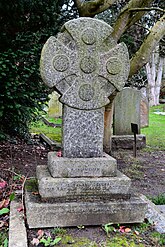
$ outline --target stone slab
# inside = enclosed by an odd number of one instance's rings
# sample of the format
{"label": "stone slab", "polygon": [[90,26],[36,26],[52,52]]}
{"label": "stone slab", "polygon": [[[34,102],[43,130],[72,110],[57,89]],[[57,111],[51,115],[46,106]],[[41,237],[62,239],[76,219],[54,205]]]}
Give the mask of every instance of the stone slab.
{"label": "stone slab", "polygon": [[137,90],[132,88],[125,88],[120,92],[118,93],[115,99],[114,118],[114,134],[117,135],[131,135],[132,133],[131,127],[131,123],[137,124],[138,126],[138,134],[140,134],[140,105],[141,95],[140,91]]}
{"label": "stone slab", "polygon": [[[133,149],[134,141],[134,136],[132,135],[113,135],[112,138],[112,148],[113,150],[122,149]],[[145,148],[146,146],[146,136],[141,134],[137,135],[136,134],[137,147],[138,149]]]}
{"label": "stone slab", "polygon": [[57,117],[62,116],[62,105],[59,101],[58,99],[60,95],[56,92],[54,92],[56,91],[52,92],[49,96],[50,99],[48,103],[48,116],[51,117]]}
{"label": "stone slab", "polygon": [[44,134],[42,133],[39,135],[41,142],[45,142],[50,148],[53,152],[53,150],[57,150],[61,149],[61,144],[57,142],[53,141],[48,137]]}
{"label": "stone slab", "polygon": [[28,192],[26,192],[25,199],[26,203],[26,207],[27,221],[29,228],[56,227],[65,227],[83,225],[98,225],[105,224],[111,222],[115,224],[118,223],[132,223],[143,222],[145,216],[146,204],[142,200],[137,197],[133,197],[128,200],[119,200],[108,202],[93,202],[79,203],[75,202],[69,203],[44,203],[40,201],[38,196]]}
{"label": "stone slab", "polygon": [[48,170],[47,166],[37,166],[37,172],[38,184],[39,192],[42,198],[57,198],[58,201],[61,197],[61,201],[72,200],[79,198],[89,198],[94,197],[97,201],[97,198],[103,197],[105,198],[109,196],[110,198],[113,194],[118,195],[116,194],[123,195],[128,195],[131,184],[131,179],[126,176],[118,171],[116,177],[111,177],[89,178],[52,178]]}
{"label": "stone slab", "polygon": [[147,218],[150,223],[151,221],[154,225],[155,230],[162,234],[163,233],[165,233],[165,215],[161,213],[160,209],[159,208],[159,207],[150,201],[146,196],[142,195],[141,198],[147,205],[147,209],[146,211],[145,218]]}
{"label": "stone slab", "polygon": [[50,172],[52,177],[57,177],[55,178],[61,177],[65,178],[70,177],[70,178],[75,177],[103,177],[108,176],[106,177],[112,176],[116,176],[117,172],[117,164],[116,159],[112,158],[112,157],[105,153],[104,153],[103,157],[97,158],[70,158],[58,157],[56,153],[57,152],[49,152],[48,155],[48,168]]}
{"label": "stone slab", "polygon": [[22,212],[18,212],[17,210],[20,206],[21,205],[17,200],[16,202],[15,200],[11,202],[10,207],[10,213],[9,230],[9,247],[27,247],[27,236],[25,224],[24,219],[24,215]]}
{"label": "stone slab", "polygon": [[165,205],[157,205],[157,207],[161,213],[162,214],[163,214],[165,218]]}

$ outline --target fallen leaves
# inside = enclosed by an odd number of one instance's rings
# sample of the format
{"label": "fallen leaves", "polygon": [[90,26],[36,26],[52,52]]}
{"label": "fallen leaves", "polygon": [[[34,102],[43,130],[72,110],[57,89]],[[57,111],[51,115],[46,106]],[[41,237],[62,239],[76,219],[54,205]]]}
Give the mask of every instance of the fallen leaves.
{"label": "fallen leaves", "polygon": [[5,221],[0,220],[0,228],[1,228],[5,225]]}
{"label": "fallen leaves", "polygon": [[4,189],[7,185],[7,182],[5,181],[1,181],[0,184],[0,189]]}
{"label": "fallen leaves", "polygon": [[141,234],[136,230],[133,232],[137,235]]}
{"label": "fallen leaves", "polygon": [[134,229],[128,228],[130,227],[122,226],[117,226],[120,228],[115,228],[113,225],[112,227],[113,223],[109,223],[103,226],[104,231],[105,230],[107,234],[108,237],[110,231],[111,232],[115,232],[115,233],[117,232],[129,234],[129,233],[134,234],[138,236],[140,235],[139,231],[138,231]]}
{"label": "fallen leaves", "polygon": [[123,232],[127,233],[131,232],[131,229],[129,228],[125,228],[125,231]]}
{"label": "fallen leaves", "polygon": [[58,237],[58,236],[54,238],[53,239],[49,231],[45,231],[40,229],[40,230],[37,231],[37,237],[33,238],[33,240],[31,242],[32,245],[37,246],[41,243],[45,245],[43,246],[53,246],[57,244],[61,241],[61,237]]}
{"label": "fallen leaves", "polygon": [[37,235],[38,235],[38,239],[41,239],[43,237],[44,233],[44,231],[42,230],[38,230]]}
{"label": "fallen leaves", "polygon": [[9,204],[9,199],[3,199],[0,203],[0,209],[7,207]]}
{"label": "fallen leaves", "polygon": [[23,206],[22,206],[18,208],[17,209],[18,213],[19,212],[23,211]]}
{"label": "fallen leaves", "polygon": [[32,242],[31,240],[32,245],[38,246],[39,242],[40,244],[40,239],[43,237],[44,233],[44,231],[40,229],[41,230],[38,230],[37,234],[37,238],[33,238]]}
{"label": "fallen leaves", "polygon": [[32,242],[31,240],[32,245],[33,245],[37,246],[40,242],[38,238],[33,238]]}
{"label": "fallen leaves", "polygon": [[57,152],[57,156],[60,157],[62,157],[62,153],[61,150]]}
{"label": "fallen leaves", "polygon": [[118,231],[122,233],[130,233],[131,231],[131,229],[127,227],[123,226],[120,226]]}
{"label": "fallen leaves", "polygon": [[33,195],[39,195],[39,192],[37,191],[32,192]]}

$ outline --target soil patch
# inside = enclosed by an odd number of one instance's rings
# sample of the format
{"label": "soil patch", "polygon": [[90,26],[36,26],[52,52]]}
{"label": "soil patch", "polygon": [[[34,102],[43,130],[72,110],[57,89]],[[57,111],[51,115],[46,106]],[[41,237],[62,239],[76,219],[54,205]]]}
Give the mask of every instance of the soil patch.
{"label": "soil patch", "polygon": [[[47,164],[47,154],[50,150],[36,139],[31,143],[28,144],[19,140],[15,140],[12,142],[6,142],[0,143],[0,167],[1,171],[0,178],[0,182],[6,181],[7,185],[4,189],[0,190],[0,202],[8,198],[10,192],[21,188],[21,176],[30,177],[35,177],[36,165],[43,165]],[[144,195],[152,197],[164,193],[165,183],[164,176],[165,178],[165,151],[157,151],[137,150],[137,158],[133,158],[133,151],[129,150],[119,150],[112,153],[112,156],[117,159],[118,167],[119,170],[132,179],[132,191],[144,194]],[[78,228],[78,227],[66,229],[68,235],[70,235],[74,238],[87,238],[98,243],[92,246],[102,246],[101,243],[108,241],[104,230],[100,227],[86,227],[83,229]],[[153,230],[151,226],[139,236],[139,244],[143,242],[143,246],[162,246],[149,236]],[[35,246],[31,244],[32,239],[36,237],[36,231],[28,230],[29,245],[30,247]],[[7,222],[0,228],[3,230],[8,226],[8,216],[3,217],[1,216],[0,220]],[[131,234],[123,235],[120,232],[121,237],[132,238],[133,231]],[[73,243],[69,243],[69,239],[67,245],[59,244],[59,246],[66,246],[70,245],[74,247]],[[89,244],[84,244],[76,246],[89,246]],[[115,234],[112,232],[111,238]],[[42,244],[38,246],[43,246]]]}
{"label": "soil patch", "polygon": [[[135,157],[134,159],[132,150],[120,150],[112,152],[112,156],[117,159],[118,169],[126,175],[132,179],[132,190],[136,192],[141,193],[147,196],[155,196],[159,194],[164,193],[165,183],[165,151],[152,151],[138,150],[136,159]],[[29,177],[35,177],[36,165],[43,165],[47,164],[47,153],[50,151],[49,148],[40,143],[36,140],[33,144],[28,144],[18,140],[13,143],[9,142],[5,142],[0,144],[0,163],[1,173],[0,178],[8,182],[12,178],[14,173],[10,172],[11,171]]]}

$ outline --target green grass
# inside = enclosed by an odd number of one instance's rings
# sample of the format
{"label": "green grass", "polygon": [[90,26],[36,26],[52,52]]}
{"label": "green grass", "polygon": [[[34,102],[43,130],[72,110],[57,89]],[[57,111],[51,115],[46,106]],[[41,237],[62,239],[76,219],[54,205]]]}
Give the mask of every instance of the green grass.
{"label": "green grass", "polygon": [[49,117],[46,115],[45,117],[49,122],[57,124],[62,124],[62,119],[60,118],[53,118]]}
{"label": "green grass", "polygon": [[152,148],[161,150],[165,150],[165,115],[158,115],[153,112],[159,111],[163,112],[163,107],[165,107],[165,104],[160,104],[162,105],[152,107],[150,108],[149,119],[149,127],[144,127],[146,128],[141,129],[141,133],[145,135],[146,135],[147,145],[148,146]]}
{"label": "green grass", "polygon": [[[158,106],[151,107],[149,115],[149,127],[142,128],[141,131],[142,134],[146,135],[147,142],[147,146],[151,149],[160,150],[165,150],[165,116],[163,115],[158,115],[153,112],[160,111],[164,112],[163,111],[164,106],[165,108],[165,104],[162,104]],[[32,123],[30,127],[30,132],[38,134],[43,133],[46,135],[51,139],[58,142],[61,142],[61,128],[57,127],[58,128],[54,128],[46,125],[41,120]],[[62,123],[62,119],[56,118],[49,118],[46,114],[45,117],[46,118],[51,122],[56,124],[60,124]]]}
{"label": "green grass", "polygon": [[[38,120],[40,121],[34,122],[32,123],[30,127],[30,132],[33,133],[38,134],[42,133],[49,137],[51,139],[58,142],[61,142],[61,128],[57,127],[56,128],[49,126],[45,125],[42,120]],[[54,123],[58,123],[56,122],[54,121]]]}
{"label": "green grass", "polygon": [[8,229],[3,229],[5,230],[1,230],[0,235],[0,247],[7,247],[8,245]]}
{"label": "green grass", "polygon": [[[111,223],[104,225],[104,227],[108,227],[109,231],[106,231],[106,228],[104,228],[105,232],[105,235],[102,239],[99,244],[96,241],[96,239],[99,240],[95,235],[93,236],[87,237],[83,236],[86,235],[86,231],[89,229],[85,227],[81,229],[78,230],[82,232],[78,236],[68,231],[70,229],[66,228],[56,228],[47,230],[47,235],[49,232],[50,236],[50,240],[59,239],[61,239],[57,246],[63,246],[82,247],[99,247],[97,246],[104,247],[136,247],[155,246],[159,247],[164,246],[165,240],[165,234],[161,234],[155,231],[153,231],[153,225],[148,222],[144,222],[140,224],[133,224],[125,226],[116,225],[112,225]],[[126,229],[129,229],[129,232],[121,232],[118,230],[122,227]],[[44,234],[43,238],[47,240],[47,237],[45,233]],[[100,232],[103,237],[103,233],[100,227]],[[147,245],[145,244],[147,241]],[[93,239],[90,238],[92,237]]]}

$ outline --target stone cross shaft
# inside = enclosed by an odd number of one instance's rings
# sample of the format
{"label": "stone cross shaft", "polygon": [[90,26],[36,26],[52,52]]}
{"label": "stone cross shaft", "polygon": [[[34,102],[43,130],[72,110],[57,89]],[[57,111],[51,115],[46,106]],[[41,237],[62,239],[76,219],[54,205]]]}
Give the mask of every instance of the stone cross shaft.
{"label": "stone cross shaft", "polygon": [[109,102],[108,97],[116,91],[122,91],[129,72],[129,60],[127,48],[124,43],[116,44],[115,40],[111,37],[112,28],[104,22],[96,19],[88,18],[78,18],[65,23],[61,31],[56,38],[51,36],[43,47],[40,66],[42,78],[46,85],[56,90],[61,95],[60,102],[63,103],[63,135],[62,139],[63,153],[63,157],[80,157],[84,158],[95,157],[101,157],[103,153],[104,110],[104,108]]}

